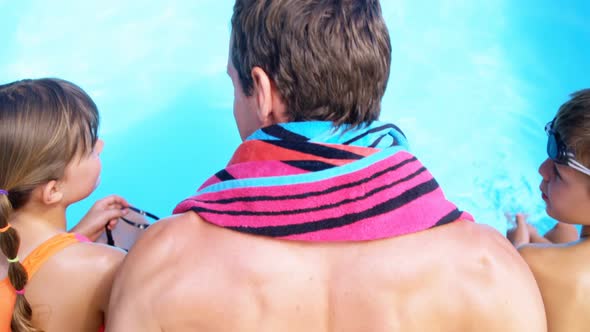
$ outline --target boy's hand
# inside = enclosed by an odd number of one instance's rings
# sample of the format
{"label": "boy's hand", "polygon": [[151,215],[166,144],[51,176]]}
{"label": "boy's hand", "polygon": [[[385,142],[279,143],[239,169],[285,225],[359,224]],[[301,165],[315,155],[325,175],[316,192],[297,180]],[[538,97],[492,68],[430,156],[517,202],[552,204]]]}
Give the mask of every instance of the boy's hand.
{"label": "boy's hand", "polygon": [[516,226],[512,229],[507,232],[507,237],[512,243],[516,248],[522,245],[527,244],[531,242],[529,229],[528,225],[526,221],[526,214],[517,213],[515,216],[515,222]]}
{"label": "boy's hand", "polygon": [[127,214],[129,203],[122,197],[115,195],[111,195],[95,202],[95,203],[78,224],[71,229],[70,232],[78,233],[87,237],[92,241],[96,241],[101,236],[105,229],[105,226],[112,230],[116,225],[118,218]]}

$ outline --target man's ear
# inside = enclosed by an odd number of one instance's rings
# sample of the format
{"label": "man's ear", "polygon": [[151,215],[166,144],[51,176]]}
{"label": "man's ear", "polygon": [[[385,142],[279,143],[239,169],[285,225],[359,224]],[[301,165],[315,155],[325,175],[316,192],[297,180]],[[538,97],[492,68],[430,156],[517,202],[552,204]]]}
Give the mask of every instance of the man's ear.
{"label": "man's ear", "polygon": [[251,72],[254,85],[254,94],[256,105],[257,115],[263,127],[275,124],[281,122],[286,122],[285,112],[285,108],[280,95],[274,83],[263,69],[259,67],[254,67]]}
{"label": "man's ear", "polygon": [[52,205],[59,202],[63,199],[63,193],[60,189],[60,184],[57,180],[52,180],[42,186],[40,191],[41,197],[40,197],[42,202],[47,205]]}

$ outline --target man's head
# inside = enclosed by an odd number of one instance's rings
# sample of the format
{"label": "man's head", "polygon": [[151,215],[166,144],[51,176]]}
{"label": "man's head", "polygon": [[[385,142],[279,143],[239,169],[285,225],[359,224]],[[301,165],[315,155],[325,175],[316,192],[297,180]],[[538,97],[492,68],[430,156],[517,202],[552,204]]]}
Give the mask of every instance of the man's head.
{"label": "man's head", "polygon": [[284,121],[307,121],[314,120],[331,121],[337,126],[345,124],[358,125],[376,120],[380,112],[382,97],[385,91],[390,70],[391,48],[390,40],[378,0],[236,0],[232,23],[229,71],[233,70],[239,84],[233,83],[245,97],[254,97],[255,102],[261,101],[256,96],[259,85],[257,75],[266,75],[270,87],[284,106]]}

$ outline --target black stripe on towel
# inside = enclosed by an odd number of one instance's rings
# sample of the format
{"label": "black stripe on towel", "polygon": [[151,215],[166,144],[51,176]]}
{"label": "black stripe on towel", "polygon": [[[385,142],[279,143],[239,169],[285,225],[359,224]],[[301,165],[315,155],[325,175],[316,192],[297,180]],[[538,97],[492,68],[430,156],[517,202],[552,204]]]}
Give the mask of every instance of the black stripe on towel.
{"label": "black stripe on towel", "polygon": [[456,220],[461,216],[461,214],[463,213],[456,208],[448,214],[441,218],[433,227],[441,226],[452,222]]}
{"label": "black stripe on towel", "polygon": [[364,211],[326,219],[306,223],[277,226],[271,226],[252,228],[254,227],[229,227],[227,228],[246,233],[276,237],[281,237],[309,233],[346,226],[362,220],[390,212],[420,197],[437,189],[438,185],[436,181],[432,179],[409,190],[398,196]]}
{"label": "black stripe on towel", "polygon": [[235,178],[228,172],[224,169],[215,174],[216,177],[221,181],[234,180]]}
{"label": "black stripe on towel", "polygon": [[[389,135],[383,135],[381,136],[370,145],[369,147],[373,148],[377,147],[382,140]],[[392,136],[392,138],[395,143],[395,140]]]}
{"label": "black stripe on towel", "polygon": [[410,163],[417,161],[416,157],[412,157],[401,162],[395,165],[391,166],[373,174],[372,175],[361,180],[348,183],[332,187],[322,191],[311,191],[306,193],[289,195],[275,196],[264,195],[256,196],[246,196],[215,200],[194,200],[198,202],[221,204],[225,204],[237,202],[268,201],[272,201],[288,199],[295,199],[306,198],[331,193],[340,190],[358,186],[370,180],[378,177],[386,173],[394,171]]}
{"label": "black stripe on towel", "polygon": [[[354,198],[344,198],[340,201],[308,208],[303,208],[297,209],[295,205],[291,210],[254,211],[250,210],[220,210],[197,206],[191,208],[194,212],[201,213],[209,213],[221,215],[242,216],[281,216],[305,213],[311,213],[333,208],[363,200],[392,188],[401,183],[406,182],[426,171],[427,170],[423,167],[415,172],[397,181],[374,189],[365,193],[361,196]],[[406,192],[411,191],[424,184],[420,184],[407,190]],[[319,199],[322,196],[315,196],[311,198]],[[435,181],[434,178],[427,182]],[[401,205],[409,202],[408,200]],[[411,199],[415,199],[419,197],[414,197]]]}
{"label": "black stripe on towel", "polygon": [[268,127],[262,128],[262,131],[267,134],[283,140],[300,141],[307,141],[310,139],[306,137],[290,131],[279,125],[274,125]]}
{"label": "black stripe on towel", "polygon": [[347,151],[314,143],[308,142],[287,141],[273,140],[265,140],[264,142],[295,151],[309,155],[317,156],[328,159],[358,160],[363,158],[364,156]]}
{"label": "black stripe on towel", "polygon": [[348,145],[356,141],[361,139],[366,136],[372,133],[378,132],[387,129],[391,129],[391,128],[396,130],[399,132],[405,137],[405,135],[401,130],[400,128],[393,124],[387,124],[382,126],[371,129],[343,143],[344,145]]}
{"label": "black stripe on towel", "polygon": [[320,161],[306,160],[291,160],[289,161],[281,161],[284,163],[289,165],[303,170],[312,172],[325,170],[328,169],[335,167],[337,165],[334,165]]}

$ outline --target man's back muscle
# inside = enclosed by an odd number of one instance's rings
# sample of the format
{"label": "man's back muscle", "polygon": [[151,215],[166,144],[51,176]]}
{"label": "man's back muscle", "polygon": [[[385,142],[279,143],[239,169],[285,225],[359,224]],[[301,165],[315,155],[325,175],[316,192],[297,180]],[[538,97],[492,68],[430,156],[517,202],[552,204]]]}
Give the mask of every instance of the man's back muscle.
{"label": "man's back muscle", "polygon": [[[161,249],[174,264],[162,262],[160,269],[142,272],[139,265],[123,271],[114,295],[120,309],[137,301],[150,304],[141,315],[154,316],[157,324],[165,331],[468,331],[545,331],[545,320],[541,299],[532,276],[518,255],[501,236],[483,226],[462,222],[399,238],[359,243],[305,243],[270,239],[246,235],[215,227],[201,221],[196,214],[188,213],[161,225],[142,240],[127,259],[134,261],[157,259],[158,255],[151,257],[149,252]],[[116,319],[110,331],[123,331],[125,326]],[[126,289],[126,295],[121,296],[121,284],[125,288],[144,284],[139,290]]]}

